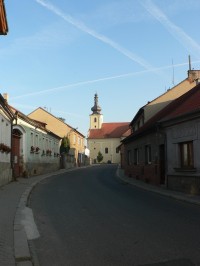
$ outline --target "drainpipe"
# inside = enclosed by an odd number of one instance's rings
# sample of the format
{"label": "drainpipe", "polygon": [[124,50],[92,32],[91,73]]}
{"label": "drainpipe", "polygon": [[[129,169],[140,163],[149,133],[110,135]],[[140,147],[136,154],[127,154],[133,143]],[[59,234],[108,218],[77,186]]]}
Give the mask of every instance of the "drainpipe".
{"label": "drainpipe", "polygon": [[12,138],[13,130],[13,124],[14,118],[12,118],[11,121],[11,149],[10,158],[12,173],[12,180],[15,181],[16,181],[15,177],[14,176],[14,171],[13,156],[13,136]]}
{"label": "drainpipe", "polygon": [[168,166],[167,168],[168,164],[167,151],[167,140],[166,133],[161,130],[160,131],[161,124],[157,123],[156,128],[156,130],[158,135],[158,137],[160,133],[164,138],[165,155],[165,174],[166,188],[168,188],[168,177],[167,172]]}
{"label": "drainpipe", "polygon": [[15,181],[16,181],[16,179],[14,175],[14,164],[13,149],[13,132],[14,120],[16,120],[16,123],[14,124],[17,124],[17,116],[15,116],[15,113],[11,120],[11,150],[10,159],[11,163],[12,175],[12,180]]}

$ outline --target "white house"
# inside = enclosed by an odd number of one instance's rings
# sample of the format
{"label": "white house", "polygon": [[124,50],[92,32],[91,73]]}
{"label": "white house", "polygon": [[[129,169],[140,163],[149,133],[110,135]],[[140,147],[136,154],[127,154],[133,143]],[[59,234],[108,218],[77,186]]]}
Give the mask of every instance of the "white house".
{"label": "white house", "polygon": [[4,185],[8,183],[12,180],[12,176],[11,157],[11,134],[12,126],[13,114],[10,109],[7,103],[1,94],[0,95],[0,186]]}
{"label": "white house", "polygon": [[60,158],[59,151],[61,138],[50,131],[46,129],[46,124],[32,119],[25,115],[19,111],[12,107],[11,107],[15,115],[15,119],[13,123],[12,140],[13,149],[12,147],[13,171],[15,179],[20,176],[28,177],[29,176],[47,173],[60,169]]}

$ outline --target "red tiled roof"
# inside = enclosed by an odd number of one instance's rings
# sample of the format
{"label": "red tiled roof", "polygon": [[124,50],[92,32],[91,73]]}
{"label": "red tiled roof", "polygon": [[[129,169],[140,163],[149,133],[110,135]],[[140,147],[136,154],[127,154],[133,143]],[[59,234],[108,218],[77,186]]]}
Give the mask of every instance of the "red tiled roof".
{"label": "red tiled roof", "polygon": [[174,105],[175,105],[173,109],[164,117],[166,121],[166,119],[170,119],[174,118],[178,116],[181,116],[185,114],[200,110],[200,84],[199,84],[196,86],[187,93],[183,95],[184,96],[178,98]]}
{"label": "red tiled roof", "polygon": [[124,138],[124,142],[128,141],[148,132],[152,129],[155,128],[156,123],[167,120],[175,118],[179,116],[185,115],[192,112],[200,110],[200,84],[198,84],[198,85],[170,103],[164,108],[156,114],[150,119],[140,128],[125,139]]}
{"label": "red tiled roof", "polygon": [[[118,122],[114,123],[103,123],[101,129],[90,129],[89,131],[89,135],[88,139],[96,139],[113,138],[119,138],[124,136],[124,137],[130,134],[129,130],[129,126],[130,122]],[[124,135],[125,133],[125,136]]]}

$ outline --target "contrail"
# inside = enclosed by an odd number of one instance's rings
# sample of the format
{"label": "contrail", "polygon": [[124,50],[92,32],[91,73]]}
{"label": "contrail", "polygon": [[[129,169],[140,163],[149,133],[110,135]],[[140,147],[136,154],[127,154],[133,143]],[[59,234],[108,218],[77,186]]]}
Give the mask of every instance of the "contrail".
{"label": "contrail", "polygon": [[75,19],[69,15],[65,14],[60,10],[56,7],[50,3],[46,1],[40,0],[34,0],[38,3],[51,11],[75,27],[84,32],[99,40],[104,43],[108,45],[127,57],[133,61],[137,63],[146,69],[152,69],[152,66],[147,62],[143,59],[141,58],[137,55],[124,48],[109,38],[101,34],[100,34],[88,27],[80,21],[79,21]]}
{"label": "contrail", "polygon": [[[74,113],[68,112],[62,110],[54,109],[53,111],[61,114],[61,113],[65,115],[74,116],[72,117],[86,118],[87,116]],[[38,108],[38,106],[25,105],[23,104],[14,103],[11,105],[18,107],[18,108],[22,108],[27,109],[34,110]],[[45,109],[45,107],[42,108]]]}
{"label": "contrail", "polygon": [[199,44],[188,35],[179,27],[177,26],[169,20],[167,16],[150,0],[148,1],[140,1],[140,2],[147,11],[165,27],[175,38],[176,39],[189,51],[192,52],[191,49],[192,49],[194,54],[200,56],[200,48]]}
{"label": "contrail", "polygon": [[[114,76],[107,77],[96,79],[86,81],[82,81],[61,86],[49,89],[39,91],[16,96],[9,99],[18,99],[22,98],[27,97],[38,95],[52,92],[65,89],[76,87],[83,85],[86,85],[101,82],[114,79],[123,78],[125,77],[138,75],[150,72],[152,72],[167,69],[171,68],[173,66],[169,65],[167,66],[160,67],[156,68],[153,68],[148,70],[144,70],[135,72],[128,73]],[[175,64],[174,67],[178,67],[188,65],[188,63],[178,63],[180,64]],[[194,61],[193,63],[199,63],[200,61],[199,59],[198,61]]]}

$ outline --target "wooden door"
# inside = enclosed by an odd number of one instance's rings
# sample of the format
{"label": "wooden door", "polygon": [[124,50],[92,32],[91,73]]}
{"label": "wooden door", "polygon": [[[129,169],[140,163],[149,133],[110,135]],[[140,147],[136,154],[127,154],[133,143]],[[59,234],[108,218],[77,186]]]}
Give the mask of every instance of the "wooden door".
{"label": "wooden door", "polygon": [[13,131],[12,138],[12,153],[13,169],[13,174],[14,178],[16,178],[20,176],[20,159],[19,161],[20,153],[20,135],[21,135],[19,131],[14,129]]}
{"label": "wooden door", "polygon": [[160,169],[160,184],[165,184],[165,146],[163,143],[162,145],[160,145],[159,149],[159,153]]}

